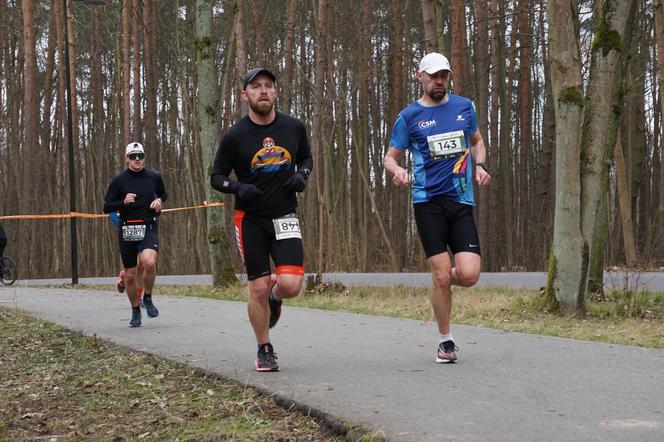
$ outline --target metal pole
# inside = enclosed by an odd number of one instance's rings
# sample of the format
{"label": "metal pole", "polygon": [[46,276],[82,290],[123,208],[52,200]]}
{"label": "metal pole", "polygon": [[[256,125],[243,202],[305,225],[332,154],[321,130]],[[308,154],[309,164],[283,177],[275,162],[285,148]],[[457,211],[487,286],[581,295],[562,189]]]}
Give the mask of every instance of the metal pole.
{"label": "metal pole", "polygon": [[[68,24],[67,0],[63,0],[64,20],[64,50],[65,66],[66,88],[67,114],[67,135],[69,170],[70,204],[70,212],[76,212],[76,197],[75,174],[72,119],[72,107],[70,81],[71,83]],[[71,271],[72,285],[78,285],[78,262],[77,247],[76,218],[71,216],[70,223],[71,261]]]}

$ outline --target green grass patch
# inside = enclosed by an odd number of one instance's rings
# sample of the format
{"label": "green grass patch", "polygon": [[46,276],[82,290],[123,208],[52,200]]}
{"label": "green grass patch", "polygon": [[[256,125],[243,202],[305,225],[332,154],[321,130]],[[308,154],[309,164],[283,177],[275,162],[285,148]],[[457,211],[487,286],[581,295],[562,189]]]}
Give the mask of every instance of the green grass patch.
{"label": "green grass patch", "polygon": [[3,396],[0,402],[0,440],[56,440],[61,441],[88,440],[203,441],[208,440],[277,441],[334,441],[343,439],[331,434],[313,418],[293,409],[285,409],[269,397],[237,383],[212,376],[201,370],[162,360],[143,353],[136,353],[98,339],[84,336],[47,322],[34,319],[18,311],[0,309],[0,388]]}

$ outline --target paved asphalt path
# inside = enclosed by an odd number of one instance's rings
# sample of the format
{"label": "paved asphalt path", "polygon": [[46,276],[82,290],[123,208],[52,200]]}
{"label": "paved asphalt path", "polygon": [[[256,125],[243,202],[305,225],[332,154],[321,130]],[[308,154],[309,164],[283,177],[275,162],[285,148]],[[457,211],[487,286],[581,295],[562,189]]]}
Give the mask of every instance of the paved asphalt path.
{"label": "paved asphalt path", "polygon": [[664,441],[664,351],[507,332],[468,326],[454,326],[460,360],[456,365],[434,364],[435,336],[433,323],[298,308],[285,305],[280,323],[273,329],[272,338],[283,371],[279,373],[258,373],[253,370],[256,346],[247,317],[245,303],[181,297],[155,297],[161,315],[154,319],[145,318],[143,328],[129,329],[130,310],[125,297],[106,291],[0,287],[0,306],[20,309],[75,330],[158,356],[191,364],[261,388],[347,422],[357,423],[384,434],[391,441],[428,441],[451,440],[478,441]]}
{"label": "paved asphalt path", "polygon": [[[398,285],[409,287],[431,287],[431,277],[429,273],[344,273],[323,273],[323,281],[328,282],[340,282],[347,286],[361,286],[384,287]],[[542,272],[485,272],[481,275],[476,287],[542,288],[546,283],[546,274]],[[605,286],[609,289],[622,290],[626,280],[629,287],[633,289],[664,292],[664,272],[645,272],[639,273],[607,272],[604,276]],[[212,284],[212,275],[182,275],[180,276],[158,276],[157,284],[188,285]],[[72,279],[45,279],[35,280],[16,281],[18,285],[27,286],[68,284]],[[99,277],[97,278],[80,278],[79,283],[84,284],[115,284],[115,279],[110,277]]]}

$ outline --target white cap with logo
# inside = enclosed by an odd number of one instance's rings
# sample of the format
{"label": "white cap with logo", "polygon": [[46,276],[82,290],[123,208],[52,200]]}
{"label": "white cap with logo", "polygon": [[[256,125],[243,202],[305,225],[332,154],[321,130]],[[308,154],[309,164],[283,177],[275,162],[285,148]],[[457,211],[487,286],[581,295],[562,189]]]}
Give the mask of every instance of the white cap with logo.
{"label": "white cap with logo", "polygon": [[130,142],[126,147],[125,154],[128,155],[132,153],[145,153],[143,147],[140,143],[136,142]]}
{"label": "white cap with logo", "polygon": [[447,58],[443,55],[439,53],[434,52],[426,55],[421,59],[419,66],[419,72],[425,72],[429,74],[433,74],[437,72],[442,70],[446,70],[451,72],[450,64]]}

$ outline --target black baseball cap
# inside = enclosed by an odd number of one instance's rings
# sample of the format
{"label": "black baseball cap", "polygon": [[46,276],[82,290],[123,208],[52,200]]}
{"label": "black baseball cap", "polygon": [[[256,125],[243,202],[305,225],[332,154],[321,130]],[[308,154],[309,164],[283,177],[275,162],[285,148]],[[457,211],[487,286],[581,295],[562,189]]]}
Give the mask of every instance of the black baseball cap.
{"label": "black baseball cap", "polygon": [[248,84],[258,75],[263,73],[271,77],[272,81],[276,81],[276,76],[268,70],[264,68],[255,68],[247,72],[243,80],[243,90],[246,90]]}

